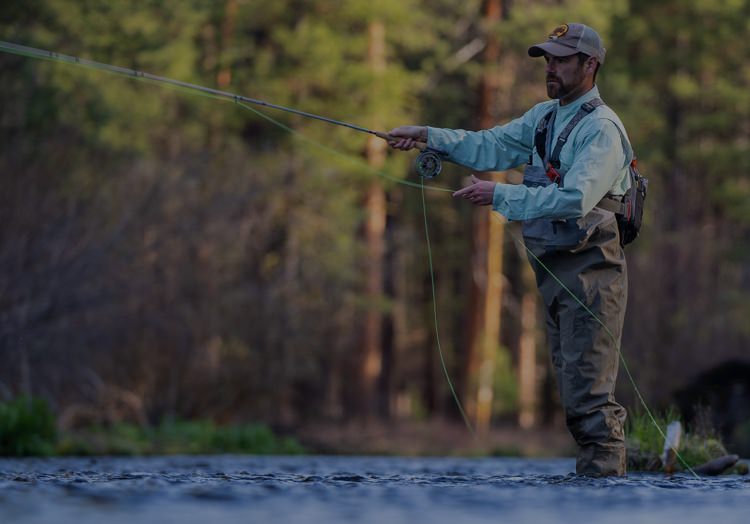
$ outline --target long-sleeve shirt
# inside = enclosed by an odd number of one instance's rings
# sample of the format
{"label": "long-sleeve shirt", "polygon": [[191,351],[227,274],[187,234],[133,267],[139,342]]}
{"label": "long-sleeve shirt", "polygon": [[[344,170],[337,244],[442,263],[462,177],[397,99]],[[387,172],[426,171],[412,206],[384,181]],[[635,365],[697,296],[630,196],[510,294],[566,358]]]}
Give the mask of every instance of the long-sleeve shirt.
{"label": "long-sleeve shirt", "polygon": [[[606,106],[599,106],[595,111],[583,118],[573,130],[560,153],[560,172],[564,178],[562,186],[551,184],[545,187],[533,187],[501,183],[495,185],[492,208],[511,220],[527,220],[537,218],[565,219],[585,216],[606,194],[622,196],[629,187],[628,167],[633,155],[623,124],[614,112]],[[556,115],[551,143],[553,148],[561,132],[583,103],[599,97],[599,88],[595,87],[570,104],[561,107],[556,100],[537,104],[522,116],[504,125],[481,131],[452,130],[428,127],[428,146],[443,153],[451,161],[479,171],[499,171],[514,168],[531,160],[533,165],[542,166],[543,162],[535,148],[535,133],[539,120],[556,106]]]}

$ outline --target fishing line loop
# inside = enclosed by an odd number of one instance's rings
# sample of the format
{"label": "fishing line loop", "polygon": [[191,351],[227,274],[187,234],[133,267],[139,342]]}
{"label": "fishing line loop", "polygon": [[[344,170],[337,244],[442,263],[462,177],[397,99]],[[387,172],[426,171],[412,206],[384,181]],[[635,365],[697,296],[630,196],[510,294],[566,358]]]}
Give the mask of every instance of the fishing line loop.
{"label": "fishing line loop", "polygon": [[[248,105],[248,103],[288,112],[384,138],[383,134],[363,127],[302,111],[231,93],[154,75],[131,69],[111,65],[12,43],[0,41],[0,51],[35,58],[47,59],[57,62],[72,64],[164,85],[193,94],[219,100],[231,99],[239,106],[250,111],[312,145],[330,153],[351,161],[355,159],[351,156],[324,145],[289,127],[260,111]],[[423,213],[431,283],[435,337],[442,367],[452,395],[467,427],[474,435],[474,430],[461,404],[449,375],[440,343],[436,287],[428,225],[428,219],[425,193],[426,189],[443,192],[454,192],[454,189],[424,185],[424,180],[436,177],[442,171],[442,160],[439,152],[426,147],[417,157],[415,167],[420,179],[419,184],[389,175],[370,166],[360,159],[356,159],[357,163],[376,175],[402,185],[420,188],[422,197]],[[609,337],[614,341],[621,361],[631,384],[641,404],[651,421],[662,437],[667,438],[647,405],[629,369],[617,340],[606,325],[524,244],[510,228],[506,228],[513,239],[521,244],[524,248],[576,302],[584,308],[592,318],[602,326]],[[672,448],[676,456],[685,468],[697,478],[700,478],[676,449]],[[508,222],[499,218],[499,214],[493,211],[493,216],[503,224]]]}

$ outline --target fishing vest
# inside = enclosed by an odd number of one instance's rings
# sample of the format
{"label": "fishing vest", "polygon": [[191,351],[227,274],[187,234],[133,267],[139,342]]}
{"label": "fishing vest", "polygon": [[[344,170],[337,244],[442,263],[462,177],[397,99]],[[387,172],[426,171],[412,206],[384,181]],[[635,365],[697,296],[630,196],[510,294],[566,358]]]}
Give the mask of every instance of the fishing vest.
{"label": "fishing vest", "polygon": [[[638,171],[635,156],[629,166],[630,187],[624,196],[607,195],[584,217],[564,219],[556,219],[542,218],[523,221],[523,233],[526,243],[538,251],[550,251],[573,250],[585,243],[586,239],[612,215],[601,214],[601,209],[614,213],[621,245],[625,245],[633,241],[637,236],[642,223],[643,210],[648,182]],[[564,175],[560,171],[560,154],[574,128],[587,116],[604,103],[601,99],[596,98],[583,104],[565,127],[552,148],[552,133],[547,131],[553,127],[557,109],[550,110],[538,123],[535,133],[534,144],[544,167],[534,166],[531,158],[525,168],[523,182],[528,187],[545,187],[553,183],[564,187]],[[616,124],[624,148],[627,142],[621,128]]]}

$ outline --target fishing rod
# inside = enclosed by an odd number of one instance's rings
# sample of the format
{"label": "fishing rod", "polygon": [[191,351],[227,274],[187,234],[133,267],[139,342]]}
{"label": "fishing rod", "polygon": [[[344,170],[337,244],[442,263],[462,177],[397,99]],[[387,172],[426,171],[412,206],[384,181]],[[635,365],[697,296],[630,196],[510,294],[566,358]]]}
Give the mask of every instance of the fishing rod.
{"label": "fishing rod", "polygon": [[[106,64],[77,57],[7,42],[0,40],[0,51],[18,55],[66,63],[173,86],[193,91],[202,92],[214,98],[231,100],[243,107],[260,115],[282,128],[294,133],[296,132],[270,117],[254,110],[243,104],[248,103],[282,111],[367,133],[385,140],[397,139],[385,133],[372,130],[353,124],[256,99],[143,72],[128,68]],[[621,361],[640,402],[655,427],[665,440],[666,436],[650,411],[628,367],[618,343],[610,330],[546,265],[534,255],[532,251],[525,247],[526,251],[553,277],[564,290],[582,306],[595,321],[602,325],[608,335],[615,343]],[[466,415],[458,398],[447,370],[440,345],[437,316],[435,283],[427,221],[427,210],[424,195],[425,185],[421,182],[425,229],[432,284],[433,310],[438,351],[449,386],[466,425],[473,434],[473,428]],[[414,145],[421,151],[416,160],[416,171],[422,179],[434,178],[440,173],[442,153],[429,147],[424,142],[418,142]],[[697,474],[685,461],[676,449],[672,448],[680,462],[695,478],[699,478]],[[523,242],[509,229],[512,237],[523,246]],[[494,218],[499,220],[497,213],[493,213]],[[406,180],[399,183],[409,184]]]}
{"label": "fishing rod", "polygon": [[[307,112],[297,109],[265,101],[182,81],[156,75],[133,69],[99,62],[4,41],[0,41],[0,50],[13,54],[66,63],[94,69],[107,71],[118,75],[143,79],[158,83],[170,85],[185,89],[203,92],[215,97],[231,100],[237,103],[248,103],[268,108],[282,111],[334,125],[345,127],[356,131],[370,134],[387,141],[398,139],[381,131],[373,130],[351,123]],[[416,142],[416,146],[420,151],[415,161],[415,169],[420,177],[428,179],[434,178],[441,172],[442,166],[441,156],[439,152],[428,147],[426,143]]]}

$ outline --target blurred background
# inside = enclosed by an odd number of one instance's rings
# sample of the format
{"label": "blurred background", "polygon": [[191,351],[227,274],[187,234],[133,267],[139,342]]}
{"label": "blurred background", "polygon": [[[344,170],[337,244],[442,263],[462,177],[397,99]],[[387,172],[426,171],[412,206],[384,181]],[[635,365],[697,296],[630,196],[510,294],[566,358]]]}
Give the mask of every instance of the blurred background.
{"label": "blurred background", "polygon": [[[126,424],[145,429],[170,420],[203,420],[219,426],[256,423],[297,439],[314,452],[448,452],[473,442],[454,403],[437,354],[421,192],[373,173],[416,182],[411,153],[394,153],[381,141],[353,131],[268,110],[263,111],[303,135],[295,135],[235,105],[74,66],[0,54],[0,402],[30,396],[46,402],[58,430]],[[622,352],[650,408],[676,406],[687,420],[708,416],[734,450],[750,454],[750,61],[750,2],[743,0],[253,0],[191,1],[5,0],[0,17],[0,39],[225,90],[382,130],[409,123],[476,130],[505,122],[546,98],[543,61],[528,58],[526,50],[562,22],[584,22],[600,31],[609,53],[597,79],[604,99],[623,119],[650,187],[642,236],[628,248],[630,295]],[[557,452],[568,445],[546,349],[543,318],[534,281],[513,224],[505,226],[448,193],[427,191],[427,212],[435,271],[440,339],[448,370],[478,436],[514,452]],[[433,185],[458,189],[471,172],[448,164]],[[639,408],[633,386],[621,372],[617,398],[636,412]],[[519,171],[484,175],[519,183]]]}

